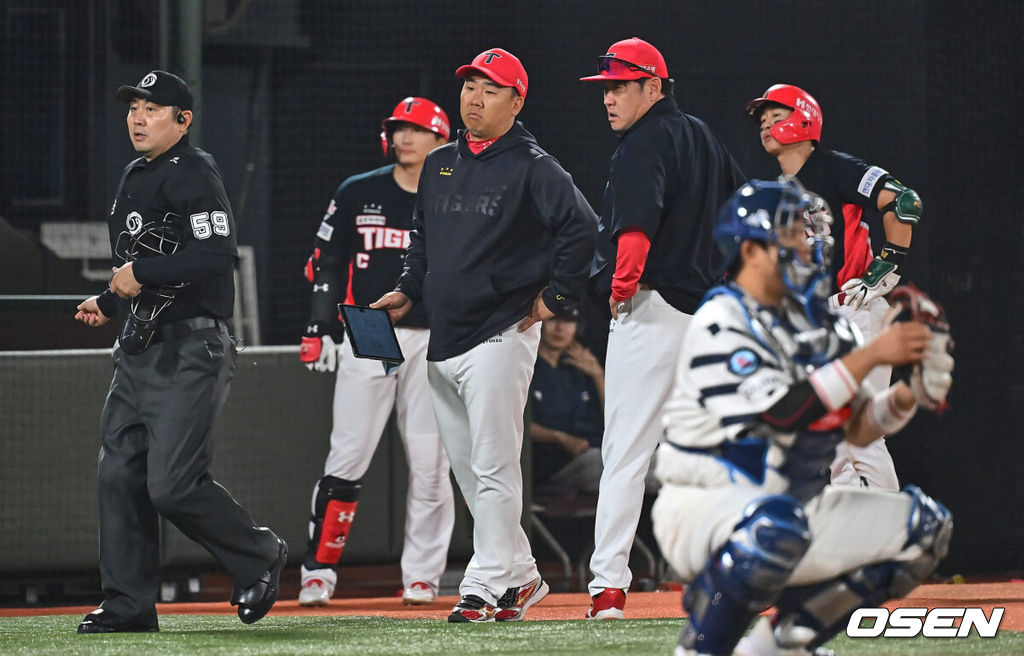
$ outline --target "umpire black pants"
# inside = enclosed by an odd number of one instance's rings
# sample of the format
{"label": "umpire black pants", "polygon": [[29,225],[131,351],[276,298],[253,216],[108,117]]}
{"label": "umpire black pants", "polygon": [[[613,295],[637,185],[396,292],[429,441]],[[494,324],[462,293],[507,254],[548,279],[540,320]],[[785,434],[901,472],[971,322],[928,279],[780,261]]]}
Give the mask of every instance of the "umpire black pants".
{"label": "umpire black pants", "polygon": [[105,599],[101,607],[123,618],[147,621],[154,617],[159,588],[159,545],[158,514],[167,518],[188,537],[202,545],[234,576],[236,585],[246,586],[256,581],[278,555],[277,537],[267,528],[257,527],[247,512],[209,474],[212,452],[210,433],[215,418],[226,399],[234,371],[235,347],[224,322],[183,334],[191,326],[213,325],[212,319],[199,319],[164,327],[159,336],[164,338],[139,355],[127,355],[116,345],[113,350],[114,374],[101,419],[102,439],[98,465],[100,570]]}

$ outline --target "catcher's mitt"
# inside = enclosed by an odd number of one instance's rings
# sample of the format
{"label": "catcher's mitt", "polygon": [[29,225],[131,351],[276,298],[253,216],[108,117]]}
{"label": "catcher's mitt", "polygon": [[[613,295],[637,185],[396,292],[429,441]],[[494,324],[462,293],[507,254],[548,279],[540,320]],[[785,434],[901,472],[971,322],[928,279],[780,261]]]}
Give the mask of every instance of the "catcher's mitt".
{"label": "catcher's mitt", "polygon": [[948,321],[941,306],[913,284],[909,283],[896,288],[888,297],[892,307],[887,322],[917,321],[929,326],[932,336],[921,362],[895,367],[896,375],[906,382],[912,391],[919,405],[927,409],[940,412],[946,408],[946,397],[952,383],[951,371],[954,367],[954,360],[951,354],[954,346]]}

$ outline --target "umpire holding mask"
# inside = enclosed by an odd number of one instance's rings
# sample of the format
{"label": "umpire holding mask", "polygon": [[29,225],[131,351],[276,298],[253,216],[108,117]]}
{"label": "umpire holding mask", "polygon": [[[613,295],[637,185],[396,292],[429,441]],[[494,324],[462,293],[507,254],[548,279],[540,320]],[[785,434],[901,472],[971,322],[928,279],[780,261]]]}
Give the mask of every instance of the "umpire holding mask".
{"label": "umpire holding mask", "polygon": [[287,544],[268,528],[257,526],[247,512],[209,474],[212,452],[210,433],[215,417],[225,401],[234,370],[235,350],[229,327],[234,297],[233,271],[237,248],[234,219],[218,168],[211,155],[189,144],[188,129],[194,119],[192,93],[181,77],[162,71],[151,71],[135,86],[120,86],[115,96],[128,105],[127,122],[129,137],[140,157],[125,167],[108,220],[114,267],[109,289],[80,303],[75,318],[90,326],[101,326],[119,313],[127,319],[112,353],[114,374],[101,419],[102,438],[98,466],[98,494],[101,580],[105,598],[99,608],[83,618],[77,633],[150,632],[159,630],[155,606],[160,585],[159,514],[166,518],[191,539],[205,547],[235,578],[232,602],[244,624],[260,620],[277,600],[280,574],[287,559]]}

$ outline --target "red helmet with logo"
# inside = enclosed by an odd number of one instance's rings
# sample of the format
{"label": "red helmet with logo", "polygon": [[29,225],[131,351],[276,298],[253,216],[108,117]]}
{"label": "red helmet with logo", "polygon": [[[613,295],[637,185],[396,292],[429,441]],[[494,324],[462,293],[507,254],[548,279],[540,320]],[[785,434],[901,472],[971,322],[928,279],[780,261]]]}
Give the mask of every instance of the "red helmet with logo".
{"label": "red helmet with logo", "polygon": [[385,118],[382,122],[381,140],[383,149],[386,155],[389,145],[390,137],[398,122],[404,122],[416,125],[437,134],[447,140],[450,136],[450,124],[446,113],[435,103],[428,99],[420,97],[407,97],[398,103],[389,117]]}
{"label": "red helmet with logo", "polygon": [[747,114],[759,121],[764,106],[771,103],[783,106],[793,110],[792,115],[786,119],[774,124],[769,132],[779,143],[786,144],[809,140],[820,141],[823,120],[820,106],[813,96],[797,86],[785,84],[777,84],[768,88],[761,97],[748,102],[745,107]]}

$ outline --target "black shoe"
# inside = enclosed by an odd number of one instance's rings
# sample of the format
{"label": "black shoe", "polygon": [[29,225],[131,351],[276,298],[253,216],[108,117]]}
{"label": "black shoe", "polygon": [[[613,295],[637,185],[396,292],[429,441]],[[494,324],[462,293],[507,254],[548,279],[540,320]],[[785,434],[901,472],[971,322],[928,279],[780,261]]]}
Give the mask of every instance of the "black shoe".
{"label": "black shoe", "polygon": [[264,617],[269,611],[277,600],[279,592],[279,580],[281,572],[286,564],[288,549],[286,542],[282,538],[277,538],[279,546],[278,556],[269,569],[265,571],[255,583],[239,590],[232,600],[233,605],[238,604],[238,618],[245,624],[253,623]]}
{"label": "black shoe", "polygon": [[78,634],[112,633],[119,632],[155,632],[159,630],[155,612],[151,619],[143,622],[126,620],[102,608],[99,608],[85,616],[85,617],[77,629]]}

